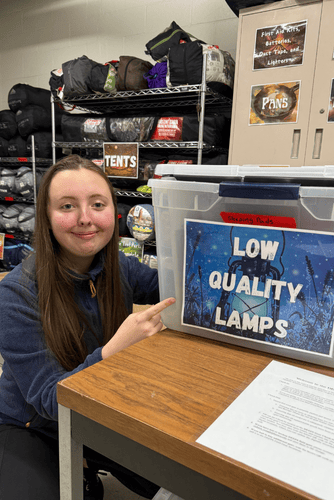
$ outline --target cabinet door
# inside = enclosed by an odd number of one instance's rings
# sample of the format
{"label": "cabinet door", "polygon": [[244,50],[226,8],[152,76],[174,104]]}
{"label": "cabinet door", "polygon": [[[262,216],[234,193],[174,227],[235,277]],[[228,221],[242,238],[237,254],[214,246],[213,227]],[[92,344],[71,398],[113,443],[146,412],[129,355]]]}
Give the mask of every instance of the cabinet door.
{"label": "cabinet door", "polygon": [[319,35],[318,50],[315,67],[314,88],[312,99],[305,161],[305,165],[321,165],[334,164],[334,157],[333,153],[334,141],[334,45],[333,25],[334,15],[334,4],[333,0],[324,0],[323,5]]}
{"label": "cabinet door", "polygon": [[[248,164],[298,166],[305,165],[305,155],[314,76],[314,69],[316,60],[320,20],[322,9],[322,1],[284,0],[270,4],[253,7],[240,12],[236,63],[236,74],[233,103],[231,134],[229,154],[229,164],[243,165]],[[255,106],[258,93],[262,99],[260,107],[269,104],[262,97],[270,98],[270,104],[276,114],[275,105],[289,107],[295,93],[294,113],[287,117],[282,114],[283,108],[277,110],[277,116],[262,120],[254,116],[254,109],[261,114]],[[258,52],[262,35],[266,41],[267,47],[263,53],[267,54],[270,47],[274,50],[287,48],[285,60],[281,55],[279,63],[270,54],[260,69],[253,69],[255,44]],[[301,56],[297,63],[293,62],[292,39],[289,33],[297,30],[299,26],[303,26],[303,34]],[[277,88],[290,89],[282,94],[277,94]],[[274,85],[276,93],[272,94],[268,91]],[[298,44],[294,38],[294,51]]]}

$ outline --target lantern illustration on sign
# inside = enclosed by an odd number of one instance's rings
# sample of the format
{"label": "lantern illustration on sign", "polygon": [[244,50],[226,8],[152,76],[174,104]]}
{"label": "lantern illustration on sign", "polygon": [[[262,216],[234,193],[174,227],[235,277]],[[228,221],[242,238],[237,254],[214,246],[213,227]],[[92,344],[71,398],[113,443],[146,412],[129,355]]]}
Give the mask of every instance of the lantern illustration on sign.
{"label": "lantern illustration on sign", "polygon": [[[279,258],[282,268],[282,272],[273,266],[269,258],[262,258],[261,254],[257,254],[253,256],[247,254],[243,255],[232,261],[232,255],[228,261],[228,271],[224,273],[221,296],[216,308],[219,312],[222,321],[214,323],[224,325],[223,330],[229,332],[242,336],[249,335],[244,327],[246,325],[253,329],[253,337],[263,338],[263,334],[273,335],[275,331],[275,324],[279,318],[280,302],[272,292],[272,284],[279,281],[284,273],[284,266],[281,260],[284,252],[285,241],[284,232],[282,232],[283,238],[282,250]],[[234,228],[232,227],[230,233],[231,247],[232,245],[232,232]],[[229,322],[228,319],[235,316],[237,319]],[[240,319],[240,325],[237,323]]]}

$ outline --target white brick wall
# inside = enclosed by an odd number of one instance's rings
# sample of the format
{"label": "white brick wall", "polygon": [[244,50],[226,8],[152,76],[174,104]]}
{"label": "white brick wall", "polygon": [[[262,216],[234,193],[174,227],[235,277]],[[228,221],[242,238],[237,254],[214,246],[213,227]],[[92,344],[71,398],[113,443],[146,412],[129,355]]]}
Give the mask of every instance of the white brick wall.
{"label": "white brick wall", "polygon": [[145,55],[145,44],[170,24],[174,20],[185,30],[208,43],[216,44],[229,51],[235,59],[238,19],[223,0],[124,0],[14,0],[0,0],[0,110],[8,108],[8,93],[11,87],[17,83],[27,83],[31,85],[49,89],[50,70],[61,67],[62,62],[84,55],[98,62],[105,62],[123,55],[137,56],[154,62],[150,57]]}

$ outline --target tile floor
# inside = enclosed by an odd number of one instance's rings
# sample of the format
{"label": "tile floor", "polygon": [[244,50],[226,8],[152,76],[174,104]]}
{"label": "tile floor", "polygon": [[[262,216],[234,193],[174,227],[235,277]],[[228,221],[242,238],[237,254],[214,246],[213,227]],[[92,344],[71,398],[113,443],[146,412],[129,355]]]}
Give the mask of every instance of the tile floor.
{"label": "tile floor", "polygon": [[106,476],[101,476],[102,481],[104,486],[104,500],[144,500],[144,498],[129,490],[124,486],[116,479],[109,474]]}

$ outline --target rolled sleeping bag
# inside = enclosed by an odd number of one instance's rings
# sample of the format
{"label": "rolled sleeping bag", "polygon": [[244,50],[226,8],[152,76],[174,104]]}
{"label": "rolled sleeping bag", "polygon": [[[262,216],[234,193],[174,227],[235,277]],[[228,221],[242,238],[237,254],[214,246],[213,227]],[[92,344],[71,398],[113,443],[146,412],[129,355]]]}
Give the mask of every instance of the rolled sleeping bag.
{"label": "rolled sleeping bag", "polygon": [[28,155],[27,147],[27,143],[26,139],[21,136],[20,134],[16,134],[15,136],[8,141],[8,155],[11,157],[27,157]]}
{"label": "rolled sleeping bag", "polygon": [[4,228],[4,224],[2,215],[5,210],[6,210],[7,206],[5,205],[0,204],[0,230],[1,232]]}
{"label": "rolled sleeping bag", "polygon": [[31,134],[39,130],[51,130],[52,127],[51,112],[40,106],[36,105],[29,105],[23,109],[17,111],[16,116],[17,128],[19,133],[22,137],[26,137]]}
{"label": "rolled sleeping bag", "polygon": [[61,131],[65,142],[109,142],[110,138],[108,134],[107,125],[107,117],[87,115],[77,115],[63,114],[61,121]]}
{"label": "rolled sleeping bag", "polygon": [[7,157],[9,156],[8,151],[8,140],[2,137],[0,137],[0,157]]}
{"label": "rolled sleeping bag", "polygon": [[8,95],[8,104],[10,109],[15,113],[20,109],[22,109],[31,104],[41,106],[46,109],[51,109],[51,91],[46,89],[37,87],[31,86],[27,84],[18,83],[11,88]]}
{"label": "rolled sleeping bag", "polygon": [[11,205],[4,211],[2,215],[6,232],[11,233],[15,233],[18,229],[18,216],[27,205],[22,203],[16,203]]}
{"label": "rolled sleeping bag", "polygon": [[[16,175],[14,182],[15,188],[15,193],[21,196],[26,199],[33,199],[34,195],[34,184],[33,169],[27,166],[22,166],[17,170]],[[37,178],[37,173],[36,176]]]}
{"label": "rolled sleeping bag", "polygon": [[20,214],[19,214],[17,219],[18,223],[18,228],[24,235],[29,237],[29,236],[33,234],[35,225],[35,207],[32,205],[24,208]]}
{"label": "rolled sleeping bag", "polygon": [[4,110],[0,111],[0,137],[4,138],[4,139],[8,140],[15,136],[17,133],[17,126],[16,117],[14,112],[10,110]]}
{"label": "rolled sleeping bag", "polygon": [[[34,136],[35,154],[35,158],[52,158],[52,132],[48,131],[38,131],[28,136],[27,141],[27,147],[28,155],[32,157],[32,135]],[[55,137],[56,142],[63,142],[63,136],[57,133]]]}
{"label": "rolled sleeping bag", "polygon": [[15,194],[15,181],[17,170],[15,169],[4,168],[1,170],[0,181],[0,196],[11,196]]}

